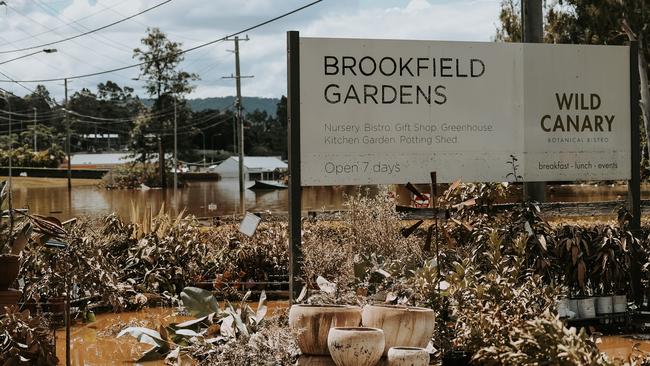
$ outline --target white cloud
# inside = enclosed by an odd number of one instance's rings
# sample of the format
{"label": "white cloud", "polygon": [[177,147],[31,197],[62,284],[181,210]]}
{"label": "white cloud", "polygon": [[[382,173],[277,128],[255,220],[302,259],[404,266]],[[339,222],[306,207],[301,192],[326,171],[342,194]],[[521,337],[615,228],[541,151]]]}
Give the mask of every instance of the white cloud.
{"label": "white cloud", "polygon": [[[431,39],[441,40],[489,41],[494,34],[498,18],[499,0],[326,0],[316,6],[249,33],[251,40],[240,44],[242,73],[255,74],[255,78],[242,80],[243,95],[278,97],[286,92],[286,30],[299,30],[303,36],[361,38]],[[132,49],[139,46],[147,26],[160,27],[172,40],[182,42],[185,48],[224,36],[305,4],[307,0],[175,0],[155,10],[95,34],[53,46],[60,51],[56,54],[39,54],[0,66],[0,70],[17,79],[55,78],[90,73],[136,63],[132,58]],[[71,0],[67,3],[40,1],[12,0],[6,12],[0,8],[0,22],[4,23],[0,41],[0,51],[35,45],[67,37],[115,21],[156,4],[146,0]],[[234,94],[234,81],[220,78],[234,72],[234,56],[226,51],[233,48],[232,42],[226,42],[188,53],[181,67],[188,71],[200,73],[201,78],[192,97],[226,96]],[[131,85],[142,94],[141,86],[131,79],[138,75],[137,68],[106,75],[74,80],[70,85],[71,92],[86,87],[94,90],[96,85],[109,79],[121,85]],[[63,88],[60,82],[45,84],[58,99],[62,98]],[[4,87],[21,95],[28,92],[14,84],[1,83]],[[0,62],[31,52],[0,54]],[[79,22],[68,25],[73,19]]]}

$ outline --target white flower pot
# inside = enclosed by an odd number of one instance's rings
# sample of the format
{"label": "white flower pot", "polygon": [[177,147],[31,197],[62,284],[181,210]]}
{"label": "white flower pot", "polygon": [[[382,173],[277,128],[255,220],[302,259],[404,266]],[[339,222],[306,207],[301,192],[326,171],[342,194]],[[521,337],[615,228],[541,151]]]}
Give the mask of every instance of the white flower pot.
{"label": "white flower pot", "polygon": [[578,310],[579,318],[594,318],[596,315],[595,298],[587,298],[583,299],[578,299]]}
{"label": "white flower pot", "polygon": [[569,299],[569,318],[578,318],[579,316],[578,303],[578,299]]}
{"label": "white flower pot", "polygon": [[393,347],[389,349],[387,357],[387,366],[425,366],[429,364],[429,354],[424,348],[410,347]]}
{"label": "white flower pot", "polygon": [[612,296],[601,296],[595,298],[596,304],[596,314],[601,315],[611,314],[613,311],[613,307]]}
{"label": "white flower pot", "polygon": [[556,305],[558,314],[560,318],[564,318],[569,317],[569,313],[570,309],[569,310],[570,305],[569,304],[570,300],[568,298],[564,298],[556,301]]}
{"label": "white flower pot", "polygon": [[330,328],[328,339],[328,349],[333,360],[337,366],[375,366],[381,358],[385,343],[384,337],[384,333],[381,329],[362,327],[352,327],[348,328],[340,327]]}
{"label": "white flower pot", "polygon": [[613,312],[616,313],[622,313],[627,311],[627,299],[626,295],[619,295],[617,296],[613,296]]}
{"label": "white flower pot", "polygon": [[435,325],[435,315],[432,309],[425,308],[387,305],[368,305],[364,307],[362,314],[362,325],[366,327],[372,327],[382,329],[385,335],[385,347],[383,355],[386,356],[390,348],[398,346],[405,347],[416,347],[423,348],[427,346],[433,334]]}

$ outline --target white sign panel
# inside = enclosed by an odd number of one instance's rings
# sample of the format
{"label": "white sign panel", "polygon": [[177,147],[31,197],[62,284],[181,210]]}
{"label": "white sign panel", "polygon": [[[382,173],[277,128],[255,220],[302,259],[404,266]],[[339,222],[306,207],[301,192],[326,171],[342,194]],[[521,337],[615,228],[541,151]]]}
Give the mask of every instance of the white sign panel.
{"label": "white sign panel", "polygon": [[514,181],[512,166],[507,163],[514,155],[518,160],[518,174],[524,181],[629,179],[630,170],[629,48],[621,46],[594,46],[338,39],[300,38],[301,178],[303,186],[321,185],[387,184],[410,182],[425,183],[429,181],[429,172],[436,171],[439,182],[450,182],[460,178],[466,181]]}

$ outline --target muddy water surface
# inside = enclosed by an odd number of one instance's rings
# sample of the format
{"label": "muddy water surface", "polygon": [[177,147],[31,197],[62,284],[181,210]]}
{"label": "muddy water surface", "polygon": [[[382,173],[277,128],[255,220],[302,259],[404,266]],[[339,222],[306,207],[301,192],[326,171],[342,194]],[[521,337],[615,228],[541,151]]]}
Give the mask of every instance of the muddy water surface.
{"label": "muddy water surface", "polygon": [[[126,364],[148,366],[164,366],[164,361],[135,362],[150,346],[139,342],[131,336],[116,338],[117,333],[127,326],[143,326],[156,329],[161,325],[167,325],[171,323],[177,323],[192,319],[192,317],[174,315],[174,309],[168,308],[152,308],[137,312],[98,314],[94,323],[75,325],[71,331],[71,365],[99,366],[118,365]],[[58,329],[56,333],[57,339],[57,354],[61,364],[65,364],[65,329]],[[271,316],[275,311],[280,311],[288,307],[288,301],[269,301],[267,316]],[[251,306],[255,309],[257,304],[251,302]]]}
{"label": "muddy water surface", "polygon": [[650,352],[650,340],[642,340],[634,339],[633,336],[605,336],[600,339],[598,346],[600,350],[608,355],[610,359],[620,359],[627,360],[632,353],[634,345],[638,343],[640,351]]}
{"label": "muddy water surface", "polygon": [[[14,200],[17,207],[29,208],[33,212],[65,219],[78,216],[97,216],[115,212],[129,220],[132,204],[141,211],[150,210],[157,213],[163,203],[173,214],[183,210],[198,217],[208,217],[232,214],[238,212],[239,202],[238,183],[237,179],[226,179],[219,181],[189,182],[187,186],[178,190],[175,196],[172,190],[151,189],[143,191],[139,190],[108,190],[91,185],[82,185],[74,186],[70,195],[65,184],[54,185],[50,184],[36,185],[21,184],[20,179],[16,179],[14,186]],[[556,185],[547,187],[547,198],[549,202],[582,202],[624,199],[628,188],[624,185],[577,185]],[[326,187],[303,187],[303,210],[335,210],[344,208],[345,195],[358,192],[359,186],[330,186]],[[288,211],[288,190],[255,191],[245,190],[245,208],[250,211],[261,211],[284,212]],[[410,192],[403,187],[394,185],[389,188],[398,194],[398,203],[402,205],[410,205]],[[642,190],[642,198],[650,198],[650,185],[643,185]],[[362,190],[368,189],[371,195],[378,191],[377,186],[368,186]],[[423,191],[428,191],[428,185],[417,185]],[[512,196],[507,201],[517,202],[520,198]],[[251,186],[254,182],[247,182],[246,187]]]}

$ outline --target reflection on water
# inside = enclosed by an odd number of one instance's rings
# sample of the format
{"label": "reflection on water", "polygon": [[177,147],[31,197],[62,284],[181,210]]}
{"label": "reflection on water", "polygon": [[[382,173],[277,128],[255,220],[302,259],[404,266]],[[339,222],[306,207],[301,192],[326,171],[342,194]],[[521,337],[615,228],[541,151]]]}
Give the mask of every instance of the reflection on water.
{"label": "reflection on water", "polygon": [[[27,207],[33,212],[65,219],[77,216],[96,216],[116,212],[124,218],[129,219],[132,203],[141,211],[148,209],[156,213],[164,203],[167,210],[177,214],[181,209],[198,217],[208,217],[232,214],[238,212],[239,200],[238,182],[235,178],[216,182],[190,182],[187,187],[179,189],[176,197],[171,189],[166,190],[152,189],[146,191],[134,190],[107,190],[92,186],[73,187],[72,194],[68,195],[66,186],[46,187],[15,188],[14,193],[16,207]],[[548,202],[577,202],[625,199],[627,187],[623,185],[560,185],[547,188]],[[329,210],[342,209],[346,194],[355,194],[360,188],[355,186],[333,186],[329,187],[303,187],[303,210]],[[265,211],[280,212],[288,210],[288,190],[260,191],[245,190],[245,206],[248,211]],[[397,190],[399,204],[409,205],[409,192],[402,186],[391,186],[390,190]],[[642,186],[642,198],[650,198],[650,185]],[[375,195],[379,188],[374,186],[361,188]],[[428,191],[427,185],[418,186],[423,192]],[[517,196],[509,199],[516,202]],[[251,186],[253,182],[247,182],[247,186]]]}
{"label": "reflection on water", "polygon": [[[175,214],[183,210],[198,217],[205,217],[234,214],[239,210],[239,196],[238,181],[233,179],[214,182],[190,182],[187,187],[179,188],[176,198],[173,190],[150,189],[145,191],[137,190],[108,190],[92,186],[82,186],[74,187],[70,196],[66,187],[20,187],[14,189],[14,200],[16,207],[24,207],[35,213],[54,216],[63,219],[78,216],[96,216],[116,212],[124,218],[130,218],[132,204],[141,210],[149,209],[156,213],[164,202],[165,208]],[[325,209],[329,210],[341,208],[344,200],[344,193],[351,194],[356,193],[357,187],[304,187],[303,192],[303,209],[308,210]],[[252,191],[247,189],[245,193],[245,206],[247,210],[256,212],[269,210],[275,212],[288,210],[288,190],[260,191]],[[376,188],[370,188],[370,194],[376,193]],[[254,183],[250,182],[246,186],[250,186]]]}

